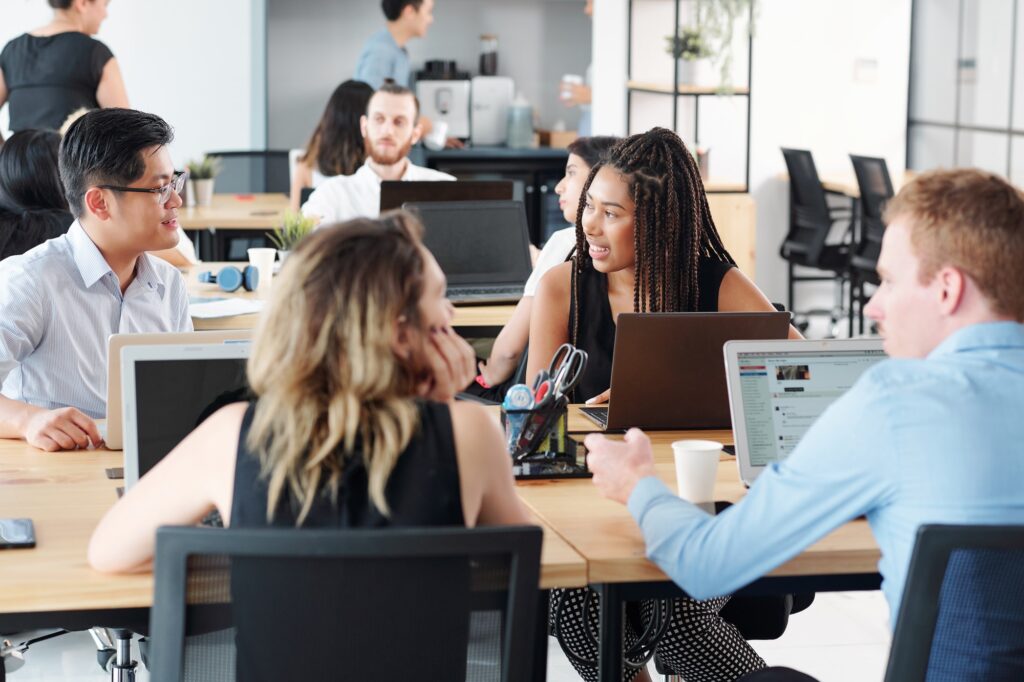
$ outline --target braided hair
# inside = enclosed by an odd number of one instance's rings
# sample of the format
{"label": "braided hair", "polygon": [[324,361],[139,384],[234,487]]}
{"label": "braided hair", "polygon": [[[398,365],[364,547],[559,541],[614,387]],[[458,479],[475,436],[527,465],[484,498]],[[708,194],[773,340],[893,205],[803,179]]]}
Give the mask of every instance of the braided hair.
{"label": "braided hair", "polygon": [[698,279],[699,258],[704,257],[735,265],[734,260],[723,245],[710,213],[704,188],[696,163],[680,138],[672,131],[657,127],[645,133],[630,136],[611,149],[603,161],[593,166],[581,193],[575,224],[577,241],[571,276],[573,315],[572,344],[577,342],[579,321],[579,274],[592,265],[582,226],[586,197],[595,176],[602,167],[608,167],[622,174],[628,184],[635,205],[634,220],[635,275],[634,282],[634,312],[681,312],[697,310],[700,298]]}

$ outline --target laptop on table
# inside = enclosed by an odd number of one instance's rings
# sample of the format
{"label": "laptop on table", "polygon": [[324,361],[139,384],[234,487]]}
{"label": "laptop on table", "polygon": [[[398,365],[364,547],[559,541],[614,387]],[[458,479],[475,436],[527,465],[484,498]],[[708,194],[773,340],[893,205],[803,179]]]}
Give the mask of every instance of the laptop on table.
{"label": "laptop on table", "polygon": [[829,406],[852,386],[865,371],[886,358],[881,339],[845,339],[818,341],[793,340],[781,341],[731,341],[724,346],[726,371],[737,461],[741,480],[749,487],[760,473],[772,463],[785,459],[793,450],[813,423]]}
{"label": "laptop on table", "polygon": [[515,303],[522,297],[525,284],[532,270],[527,223],[523,203],[516,201],[466,201],[462,202],[406,203],[404,207],[418,214],[424,226],[424,244],[437,260],[448,281],[447,297],[456,303]]}
{"label": "laptop on table", "polygon": [[122,400],[124,432],[124,476],[126,489],[133,485],[204,420],[226,404],[250,399],[245,367],[251,350],[251,344],[190,344],[176,345],[128,346],[122,352]]}
{"label": "laptop on table", "polygon": [[633,313],[618,315],[611,373],[611,397],[607,407],[582,407],[581,411],[605,430],[619,431],[634,427],[649,429],[681,429],[726,428],[730,425],[729,401],[724,368],[721,358],[723,344],[734,339],[784,339],[789,334],[790,314],[785,312],[731,313]]}
{"label": "laptop on table", "polygon": [[128,346],[143,345],[189,345],[204,344],[251,343],[252,330],[218,330],[216,331],[118,334],[111,335],[108,340],[107,389],[107,409],[105,426],[101,430],[107,450],[122,450],[123,442],[121,377],[122,357],[122,349]]}
{"label": "laptop on table", "polygon": [[381,185],[380,212],[401,207],[406,203],[512,200],[514,196],[514,181],[464,181],[383,181]]}

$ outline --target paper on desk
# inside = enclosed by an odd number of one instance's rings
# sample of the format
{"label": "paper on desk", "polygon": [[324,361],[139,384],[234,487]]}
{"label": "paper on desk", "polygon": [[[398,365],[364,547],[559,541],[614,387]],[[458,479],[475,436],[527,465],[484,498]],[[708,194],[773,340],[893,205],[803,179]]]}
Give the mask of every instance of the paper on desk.
{"label": "paper on desk", "polygon": [[264,302],[260,300],[231,298],[206,302],[189,304],[190,317],[204,319],[226,317],[256,313],[262,310]]}

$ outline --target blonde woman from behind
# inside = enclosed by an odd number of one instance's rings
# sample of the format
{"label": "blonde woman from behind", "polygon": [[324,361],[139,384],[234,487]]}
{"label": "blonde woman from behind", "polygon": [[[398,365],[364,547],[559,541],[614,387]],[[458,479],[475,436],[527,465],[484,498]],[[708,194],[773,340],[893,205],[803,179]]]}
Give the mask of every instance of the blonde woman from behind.
{"label": "blonde woman from behind", "polygon": [[99,571],[122,572],[148,569],[152,560],[157,526],[195,524],[214,508],[231,527],[317,527],[466,526],[529,523],[529,518],[514,492],[510,462],[497,423],[479,405],[453,402],[453,396],[474,374],[473,350],[451,330],[452,307],[445,297],[445,279],[439,267],[420,241],[422,226],[409,214],[394,211],[378,220],[362,219],[319,230],[303,241],[287,260],[257,332],[248,370],[255,401],[228,405],[212,415],[134,486],[102,519],[89,544],[89,562]]}

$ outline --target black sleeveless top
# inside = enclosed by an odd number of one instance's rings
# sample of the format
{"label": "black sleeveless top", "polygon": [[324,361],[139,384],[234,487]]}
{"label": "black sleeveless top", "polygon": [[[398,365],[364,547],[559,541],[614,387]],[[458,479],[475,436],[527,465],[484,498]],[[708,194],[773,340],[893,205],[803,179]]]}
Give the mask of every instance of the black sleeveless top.
{"label": "black sleeveless top", "polygon": [[[344,466],[338,491],[337,505],[332,504],[329,490],[325,487],[314,502],[302,526],[313,528],[368,528],[426,526],[464,526],[460,484],[450,412],[447,404],[418,402],[419,424],[417,432],[398,459],[385,488],[385,494],[390,510],[390,517],[386,517],[372,504],[368,489],[368,474],[358,451]],[[230,525],[237,528],[294,527],[301,507],[285,486],[272,524],[267,524],[268,482],[260,476],[259,458],[249,450],[246,443],[256,404],[252,402],[244,416],[239,437]]]}
{"label": "black sleeveless top", "polygon": [[12,132],[28,129],[45,129],[58,130],[70,114],[80,108],[99,108],[96,93],[105,65],[113,56],[112,52],[101,42],[81,32],[64,32],[52,36],[40,37],[24,34],[10,41],[0,53],[0,66],[9,95],[10,128]]}
{"label": "black sleeveless top", "polygon": [[[575,389],[573,402],[582,402],[603,392],[610,387],[612,360],[616,328],[608,297],[607,276],[593,268],[592,263],[588,262],[583,271],[577,275],[580,295],[578,307],[580,320],[576,346],[588,353],[588,363],[584,375]],[[733,265],[702,256],[698,264],[698,283],[700,294],[697,310],[680,312],[718,312],[718,295],[722,280]],[[569,324],[568,333],[571,341],[575,317],[575,307],[570,299]]]}

